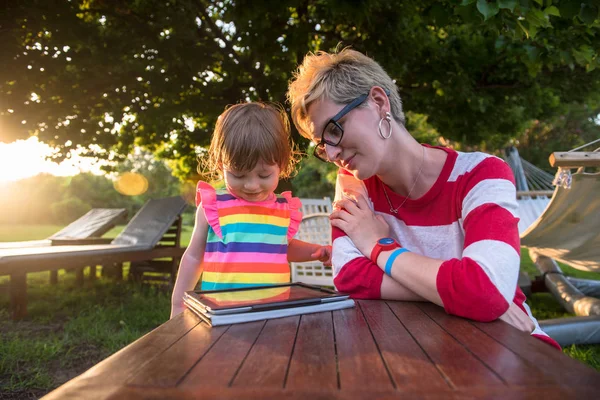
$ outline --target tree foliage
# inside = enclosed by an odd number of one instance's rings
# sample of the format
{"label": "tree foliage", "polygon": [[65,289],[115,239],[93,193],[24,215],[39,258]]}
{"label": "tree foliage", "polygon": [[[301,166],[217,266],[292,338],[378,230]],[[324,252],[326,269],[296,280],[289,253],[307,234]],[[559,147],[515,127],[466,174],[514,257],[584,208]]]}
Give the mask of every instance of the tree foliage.
{"label": "tree foliage", "polygon": [[[534,120],[526,130],[514,140],[514,145],[518,148],[520,156],[528,161],[552,174],[556,173],[556,168],[551,167],[549,163],[549,155],[556,151],[568,151],[591,142],[596,139],[600,138],[600,127],[598,119],[600,112],[600,102],[582,105],[572,105],[568,107],[564,107],[562,111],[546,121]],[[596,144],[581,150],[586,151],[594,151],[600,146]]]}
{"label": "tree foliage", "polygon": [[284,101],[287,82],[306,51],[333,50],[340,42],[375,57],[397,82],[407,110],[424,117],[445,138],[475,145],[491,138],[500,144],[521,132],[532,119],[546,120],[567,104],[584,105],[590,94],[600,89],[597,51],[600,39],[598,8],[594,0],[426,0],[418,2],[330,0],[282,0],[277,2],[184,0],[70,0],[26,0],[5,3],[0,19],[0,32],[4,50],[0,54],[0,140],[9,142],[35,133],[44,142],[60,147],[57,158],[66,157],[71,149],[83,147],[91,154],[105,158],[124,157],[138,145],[170,161],[179,176],[190,176],[195,168],[198,147],[208,144],[215,120],[226,105],[245,100]]}

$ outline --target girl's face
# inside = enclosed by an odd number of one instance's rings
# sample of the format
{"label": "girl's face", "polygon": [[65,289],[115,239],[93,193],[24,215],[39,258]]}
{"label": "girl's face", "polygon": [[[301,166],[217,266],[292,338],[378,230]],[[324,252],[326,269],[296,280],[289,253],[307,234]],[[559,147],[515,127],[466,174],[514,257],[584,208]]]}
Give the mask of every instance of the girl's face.
{"label": "girl's face", "polygon": [[235,196],[251,202],[259,202],[267,200],[275,190],[279,181],[280,168],[277,164],[269,165],[260,160],[255,167],[250,171],[237,171],[225,166],[223,167],[224,179],[227,189]]}

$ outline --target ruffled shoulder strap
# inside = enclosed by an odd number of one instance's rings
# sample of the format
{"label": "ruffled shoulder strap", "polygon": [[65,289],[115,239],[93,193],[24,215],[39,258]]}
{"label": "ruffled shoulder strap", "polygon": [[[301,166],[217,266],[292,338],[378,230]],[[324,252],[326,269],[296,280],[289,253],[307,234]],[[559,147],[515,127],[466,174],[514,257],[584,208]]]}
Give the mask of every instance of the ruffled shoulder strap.
{"label": "ruffled shoulder strap", "polygon": [[300,223],[302,220],[302,215],[301,208],[302,204],[299,198],[293,197],[291,191],[281,192],[281,197],[286,198],[290,211],[290,223],[287,234],[288,240],[292,239],[298,231]]}
{"label": "ruffled shoulder strap", "polygon": [[199,181],[197,185],[196,196],[196,205],[204,210],[204,213],[207,221],[219,238],[223,239],[223,237],[219,221],[217,201],[216,191],[212,186],[205,182]]}

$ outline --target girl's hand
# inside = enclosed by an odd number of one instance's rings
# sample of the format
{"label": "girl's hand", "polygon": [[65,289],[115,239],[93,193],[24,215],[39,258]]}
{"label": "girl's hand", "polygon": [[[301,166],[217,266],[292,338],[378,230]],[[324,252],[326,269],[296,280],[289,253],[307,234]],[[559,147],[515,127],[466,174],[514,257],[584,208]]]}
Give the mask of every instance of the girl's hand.
{"label": "girl's hand", "polygon": [[332,254],[332,246],[326,245],[328,246],[322,246],[315,251],[311,256],[314,260],[318,260],[322,262],[323,262],[324,266],[332,266],[331,258]]}
{"label": "girl's hand", "polygon": [[333,211],[330,216],[331,224],[345,232],[350,238],[359,251],[368,258],[370,254],[377,241],[381,238],[390,236],[390,228],[382,216],[376,214],[369,208],[367,200],[362,194],[352,191],[345,191],[344,198],[335,202]]}

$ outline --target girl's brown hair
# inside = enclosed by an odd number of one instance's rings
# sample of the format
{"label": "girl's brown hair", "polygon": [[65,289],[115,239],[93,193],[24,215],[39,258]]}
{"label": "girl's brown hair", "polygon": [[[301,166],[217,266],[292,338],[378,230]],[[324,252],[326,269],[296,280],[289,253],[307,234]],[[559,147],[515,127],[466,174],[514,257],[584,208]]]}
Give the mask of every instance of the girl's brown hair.
{"label": "girl's brown hair", "polygon": [[270,165],[276,164],[281,168],[280,178],[288,178],[293,174],[295,165],[299,160],[299,153],[291,141],[289,120],[284,110],[279,105],[258,102],[234,104],[226,109],[218,118],[207,157],[204,163],[204,170],[213,178],[218,178],[224,166],[237,171],[251,171],[260,160]]}

